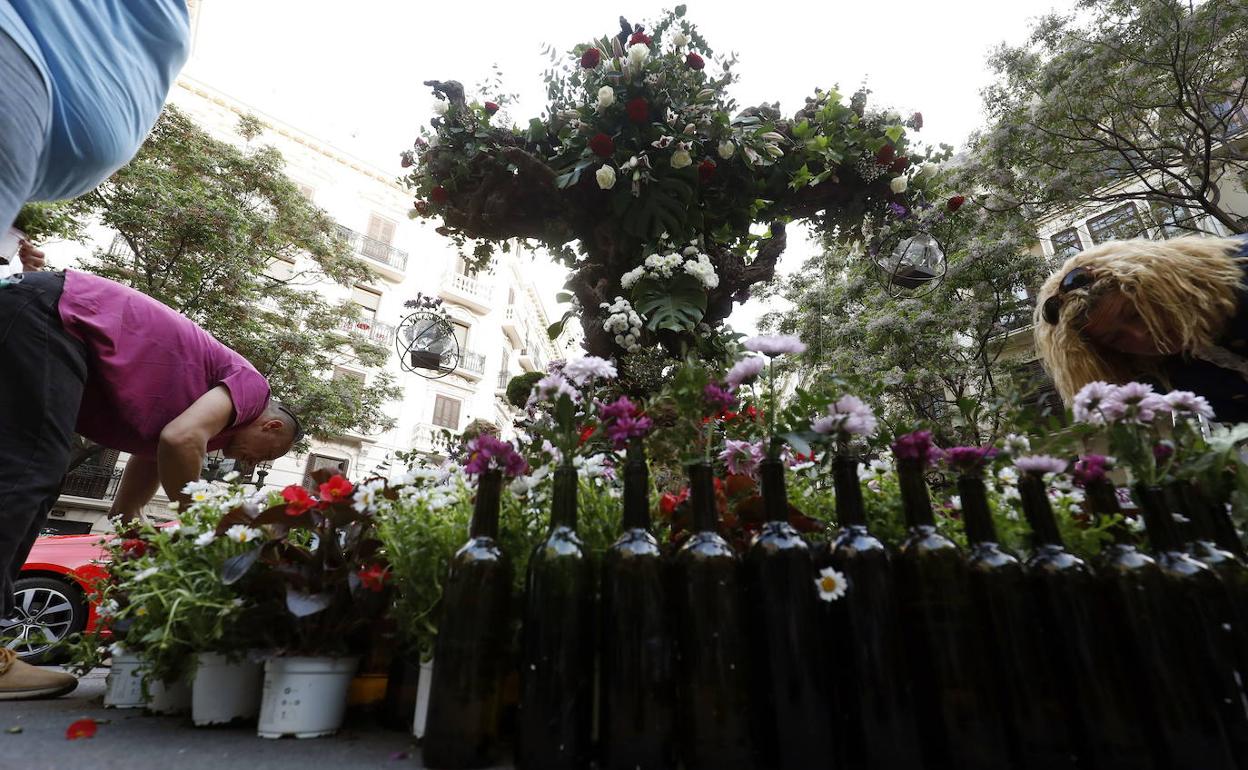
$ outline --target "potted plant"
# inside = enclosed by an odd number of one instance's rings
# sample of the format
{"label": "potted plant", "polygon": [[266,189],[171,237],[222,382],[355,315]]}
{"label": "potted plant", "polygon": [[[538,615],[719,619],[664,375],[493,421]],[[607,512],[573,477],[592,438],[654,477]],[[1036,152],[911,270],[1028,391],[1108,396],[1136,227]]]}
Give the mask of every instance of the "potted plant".
{"label": "potted plant", "polygon": [[273,505],[261,511],[241,505],[222,518],[214,533],[223,538],[238,525],[264,530],[261,544],[225,561],[220,574],[225,585],[237,585],[244,601],[253,602],[266,619],[268,644],[277,652],[266,661],[258,729],[260,737],[317,737],[336,733],[344,716],[347,692],[371,625],[385,613],[389,569],[380,556],[381,542],[376,535],[376,511],[381,501],[393,493],[380,478],[356,486],[342,476],[317,473],[317,497],[298,485],[287,486]]}

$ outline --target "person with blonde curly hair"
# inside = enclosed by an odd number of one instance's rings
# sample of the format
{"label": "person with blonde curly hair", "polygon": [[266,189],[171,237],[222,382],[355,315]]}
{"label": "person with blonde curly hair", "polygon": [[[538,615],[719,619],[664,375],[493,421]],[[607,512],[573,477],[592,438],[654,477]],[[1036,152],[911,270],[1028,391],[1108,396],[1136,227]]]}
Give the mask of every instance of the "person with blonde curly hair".
{"label": "person with blonde curly hair", "polygon": [[1038,353],[1067,405],[1083,385],[1098,380],[1121,384],[1133,380],[1149,381],[1163,389],[1190,390],[1207,398],[1219,420],[1231,422],[1248,421],[1248,239],[1187,236],[1161,241],[1135,239],[1106,242],[1071,257],[1042,284],[1034,316],[1034,332]]}

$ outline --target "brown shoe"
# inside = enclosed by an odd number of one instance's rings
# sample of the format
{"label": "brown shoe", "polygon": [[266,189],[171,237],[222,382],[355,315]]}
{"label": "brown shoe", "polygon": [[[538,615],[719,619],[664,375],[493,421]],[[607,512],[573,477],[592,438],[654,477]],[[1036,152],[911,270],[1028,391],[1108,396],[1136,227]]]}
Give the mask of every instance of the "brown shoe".
{"label": "brown shoe", "polygon": [[69,674],[36,667],[22,662],[13,650],[0,647],[0,701],[59,697],[74,690],[78,683],[76,678]]}

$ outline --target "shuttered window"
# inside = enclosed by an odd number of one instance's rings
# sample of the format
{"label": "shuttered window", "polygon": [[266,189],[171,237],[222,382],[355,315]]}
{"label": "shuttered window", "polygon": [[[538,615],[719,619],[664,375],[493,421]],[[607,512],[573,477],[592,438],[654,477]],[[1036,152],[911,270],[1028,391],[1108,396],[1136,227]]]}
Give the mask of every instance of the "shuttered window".
{"label": "shuttered window", "polygon": [[453,430],[458,430],[459,426],[461,404],[459,400],[440,395],[436,395],[435,400],[434,411],[432,419],[433,424]]}
{"label": "shuttered window", "polygon": [[327,469],[347,477],[351,460],[315,454],[309,454],[302,483],[304,488],[313,493],[317,492],[317,485],[313,478],[312,474],[318,470]]}
{"label": "shuttered window", "polygon": [[352,291],[352,299],[362,310],[362,314],[365,319],[374,319],[380,304],[381,298],[381,293],[364,286],[356,285]]}

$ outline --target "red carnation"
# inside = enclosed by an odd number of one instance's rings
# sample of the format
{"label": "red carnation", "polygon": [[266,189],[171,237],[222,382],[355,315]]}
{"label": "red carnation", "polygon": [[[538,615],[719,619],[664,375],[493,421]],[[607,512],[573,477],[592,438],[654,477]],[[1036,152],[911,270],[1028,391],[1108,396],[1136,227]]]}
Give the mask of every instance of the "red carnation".
{"label": "red carnation", "polygon": [[286,514],[290,516],[297,516],[302,514],[313,507],[316,502],[302,486],[292,484],[283,489],[282,494],[283,499],[287,502],[286,510]]}
{"label": "red carnation", "polygon": [[716,163],[708,157],[699,163],[698,167],[699,181],[706,184],[714,175],[716,170]]}
{"label": "red carnation", "polygon": [[146,554],[149,549],[149,545],[142,540],[136,539],[127,539],[122,542],[121,547],[122,553],[128,558],[138,558]]}
{"label": "red carnation", "polygon": [[486,101],[484,104],[484,108],[487,114],[493,115],[495,113],[500,109],[500,105],[494,102],[490,101]]}
{"label": "red carnation", "polygon": [[626,112],[630,121],[641,124],[649,121],[650,111],[650,107],[647,100],[641,97],[637,97],[628,101],[626,105]]}
{"label": "red carnation", "polygon": [[894,173],[902,173],[912,164],[907,156],[898,156],[889,168]]}
{"label": "red carnation", "polygon": [[361,570],[357,573],[363,587],[372,592],[379,592],[383,590],[388,578],[388,568],[380,564],[374,563]]}
{"label": "red carnation", "polygon": [[948,199],[947,204],[947,208],[950,213],[956,213],[962,206],[966,200],[965,196],[959,195],[955,195]]}
{"label": "red carnation", "polygon": [[689,52],[686,57],[686,65],[693,70],[702,70],[705,66],[705,61],[700,55],[694,52]]}
{"label": "red carnation", "polygon": [[892,145],[886,144],[877,151],[876,156],[876,160],[879,165],[885,166],[889,166],[893,163],[895,156],[895,149]]}
{"label": "red carnation", "polygon": [[652,38],[641,31],[638,31],[633,33],[629,40],[629,45],[642,44],[649,46],[652,42]]}
{"label": "red carnation", "polygon": [[586,69],[593,69],[599,66],[602,54],[600,50],[595,47],[591,47],[584,51],[581,57],[581,66]]}
{"label": "red carnation", "polygon": [[614,141],[610,136],[604,133],[599,133],[590,138],[588,145],[589,149],[596,155],[603,158],[607,158],[611,157],[614,151]]}
{"label": "red carnation", "polygon": [[414,159],[411,151],[404,151],[401,155],[401,167],[407,168],[413,165]]}
{"label": "red carnation", "polygon": [[592,437],[597,427],[593,424],[585,425],[580,432],[579,437],[578,446],[587,442]]}
{"label": "red carnation", "polygon": [[434,203],[441,204],[445,204],[449,199],[449,192],[442,186],[437,186],[430,191],[430,198]]}
{"label": "red carnation", "polygon": [[319,496],[323,502],[334,502],[348,498],[354,490],[354,485],[350,482],[340,475],[335,475],[325,483],[319,485]]}

